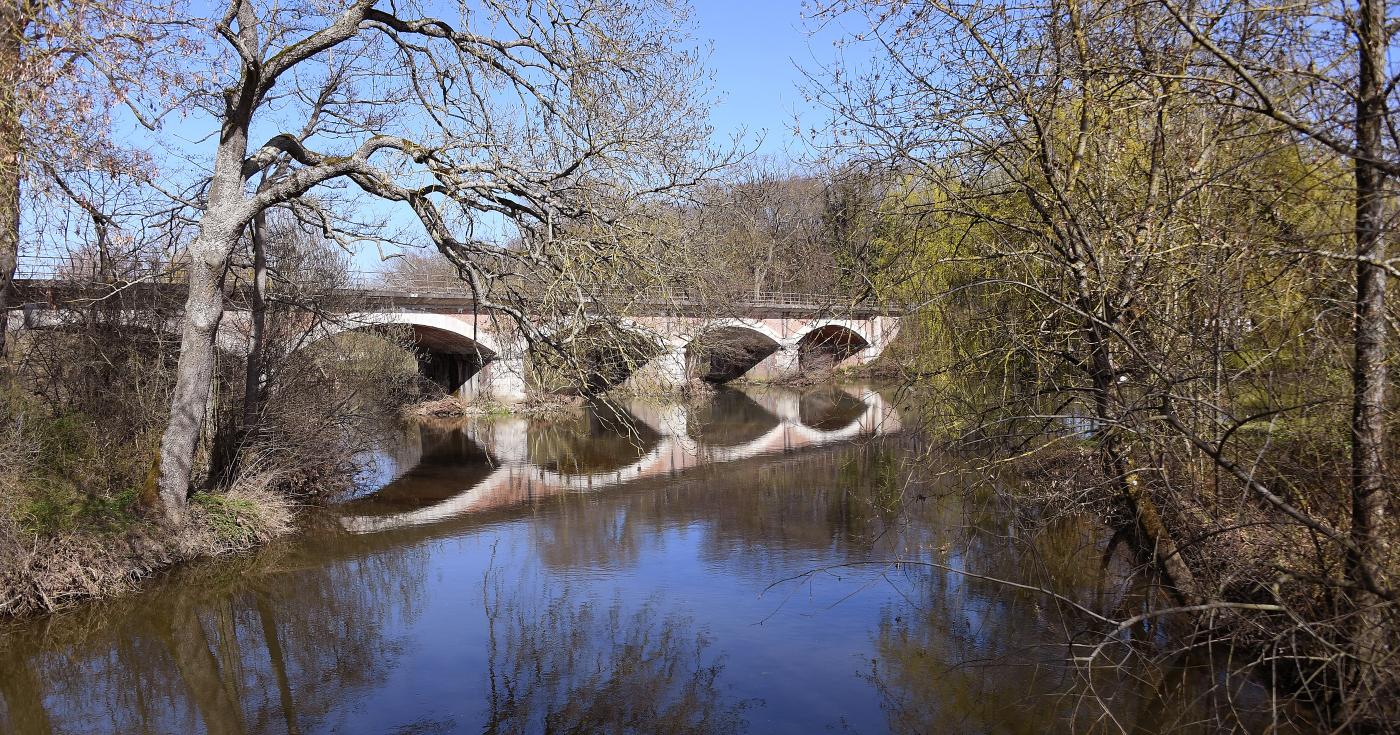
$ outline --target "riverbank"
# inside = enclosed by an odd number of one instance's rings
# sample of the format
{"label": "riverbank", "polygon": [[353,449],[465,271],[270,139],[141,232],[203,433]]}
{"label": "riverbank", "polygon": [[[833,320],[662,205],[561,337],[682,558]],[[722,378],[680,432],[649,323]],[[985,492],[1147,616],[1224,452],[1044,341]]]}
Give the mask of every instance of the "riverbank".
{"label": "riverbank", "polygon": [[404,419],[438,418],[488,418],[514,415],[529,418],[550,419],[569,415],[578,412],[584,400],[577,397],[555,396],[533,396],[525,401],[510,403],[488,399],[465,399],[454,396],[445,396],[406,405],[400,413]]}
{"label": "riverbank", "polygon": [[[307,477],[290,478],[290,468],[263,470],[240,478],[228,491],[195,493],[190,499],[187,523],[176,529],[142,509],[138,489],[124,490],[141,482],[140,469],[154,462],[143,441],[99,450],[82,427],[87,421],[75,416],[60,420],[38,420],[32,406],[13,394],[5,405],[9,429],[0,439],[0,454],[7,458],[0,470],[0,618],[18,618],[63,610],[85,603],[137,592],[146,581],[193,561],[247,552],[295,532],[298,503],[328,494],[285,487],[306,483]],[[403,405],[400,417],[409,420],[518,416],[546,422],[563,420],[582,414],[585,400],[572,396],[536,396],[522,403],[508,404],[487,400],[467,401],[450,396]],[[326,468],[338,476],[317,478],[324,488],[349,484],[353,466],[331,462]],[[687,400],[708,398],[715,389],[686,391]]]}
{"label": "riverbank", "polygon": [[333,446],[310,434],[300,442],[273,440],[268,433],[258,451],[246,452],[239,472],[226,484],[210,484],[213,490],[196,492],[188,500],[183,524],[173,525],[153,507],[155,452],[154,428],[118,430],[141,425],[128,417],[102,417],[72,410],[56,415],[32,395],[11,387],[0,392],[0,619],[55,612],[86,602],[128,594],[140,588],[145,580],[190,561],[246,552],[294,531],[297,504],[334,494],[336,488],[351,484],[354,476],[353,443],[348,440]]}
{"label": "riverbank", "polygon": [[80,603],[123,595],[137,590],[144,580],[187,562],[248,551],[293,531],[295,514],[292,502],[266,487],[244,486],[219,494],[197,493],[190,501],[187,523],[178,528],[136,516],[114,517],[107,527],[89,525],[60,530],[37,531],[8,516],[0,521],[0,617],[19,617],[57,611]]}

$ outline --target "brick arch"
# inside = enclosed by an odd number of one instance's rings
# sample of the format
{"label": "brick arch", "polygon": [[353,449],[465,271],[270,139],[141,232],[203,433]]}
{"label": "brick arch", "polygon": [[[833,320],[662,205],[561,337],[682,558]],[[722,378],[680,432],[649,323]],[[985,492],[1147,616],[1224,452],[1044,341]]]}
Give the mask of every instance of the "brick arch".
{"label": "brick arch", "polygon": [[685,343],[687,371],[695,376],[712,383],[723,383],[740,377],[774,353],[783,348],[783,341],[777,333],[762,322],[738,319],[724,319],[706,322],[694,336]]}
{"label": "brick arch", "polygon": [[329,325],[311,343],[317,342],[348,332],[395,326],[407,326],[412,330],[415,353],[420,374],[449,393],[457,391],[487,364],[496,359],[501,350],[493,334],[473,328],[472,324],[445,314],[417,312],[380,312],[352,314]]}

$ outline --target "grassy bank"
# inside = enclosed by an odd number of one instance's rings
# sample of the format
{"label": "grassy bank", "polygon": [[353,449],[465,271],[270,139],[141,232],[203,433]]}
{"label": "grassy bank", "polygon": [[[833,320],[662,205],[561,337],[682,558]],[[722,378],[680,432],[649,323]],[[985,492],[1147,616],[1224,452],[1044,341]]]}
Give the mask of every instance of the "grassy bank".
{"label": "grassy bank", "polygon": [[153,442],[146,431],[113,435],[104,429],[104,422],[72,409],[55,415],[40,398],[11,386],[0,395],[0,544],[0,616],[18,616],[57,610],[84,600],[108,597],[131,591],[150,575],[187,560],[245,551],[290,531],[294,510],[276,469],[263,469],[241,475],[235,483],[217,493],[197,493],[190,499],[188,521],[176,529],[143,510],[142,495],[154,462]]}
{"label": "grassy bank", "polygon": [[84,601],[110,597],[134,591],[144,579],[185,561],[250,550],[292,530],[293,506],[281,494],[248,486],[220,494],[199,494],[192,498],[188,523],[178,528],[135,516],[113,523],[79,524],[60,529],[37,529],[11,516],[0,520],[0,616],[18,616],[55,611]]}
{"label": "grassy bank", "polygon": [[96,313],[61,329],[18,332],[0,363],[0,617],[39,613],[128,592],[152,575],[186,561],[246,551],[292,531],[296,506],[336,497],[351,484],[386,420],[394,420],[403,404],[421,394],[414,360],[397,333],[353,334],[302,345],[314,325],[295,313],[287,315],[286,330],[274,332],[275,358],[265,360],[267,376],[256,404],[245,400],[246,362],[237,354],[221,354],[211,404],[200,440],[183,524],[174,527],[156,507],[155,472],[173,384],[174,344],[159,324],[130,323],[124,314]]}
{"label": "grassy bank", "polygon": [[545,395],[532,395],[526,400],[518,402],[501,402],[489,398],[465,399],[454,396],[435,397],[403,406],[402,416],[407,419],[476,417],[481,418],[500,418],[511,416],[538,419],[547,419],[573,415],[581,409],[583,398],[571,396]]}

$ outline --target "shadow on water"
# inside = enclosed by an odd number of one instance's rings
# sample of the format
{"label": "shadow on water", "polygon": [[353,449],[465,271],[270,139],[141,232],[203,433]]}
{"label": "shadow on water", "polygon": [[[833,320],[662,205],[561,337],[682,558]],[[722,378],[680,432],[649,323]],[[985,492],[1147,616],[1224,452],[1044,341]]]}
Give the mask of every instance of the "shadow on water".
{"label": "shadow on water", "polygon": [[[0,633],[0,732],[427,733],[615,732],[620,733],[948,733],[1094,731],[1209,732],[1220,703],[1205,696],[1213,669],[1170,658],[1129,664],[1088,678],[1067,665],[1069,637],[1083,642],[1090,623],[1039,595],[952,570],[1041,586],[1105,612],[1140,609],[1148,586],[1094,525],[1073,518],[1027,537],[1006,507],[966,490],[967,476],[915,477],[907,458],[922,449],[916,437],[901,435],[822,445],[812,426],[845,430],[880,404],[867,393],[803,395],[774,392],[720,396],[712,406],[690,409],[596,404],[586,416],[559,426],[513,420],[487,425],[423,425],[396,442],[397,480],[343,508],[310,514],[304,534],[245,557],[188,566],[128,598],[11,626]],[[545,492],[540,478],[612,472],[647,455],[683,456],[682,448],[713,441],[739,460],[669,460],[668,469],[585,492],[566,486]],[[481,503],[422,524],[382,524],[367,534],[347,531],[343,514],[393,518],[401,508],[433,509],[482,494]],[[792,435],[752,456],[736,451],[779,428]],[[1160,638],[1158,629],[1139,626],[1117,645]],[[1239,690],[1230,704],[1247,703],[1254,693]]]}
{"label": "shadow on water", "polygon": [[488,477],[498,463],[488,452],[475,441],[460,423],[436,421],[424,421],[402,431],[394,443],[394,456],[388,458],[391,471],[398,470],[398,474],[371,494],[347,502],[340,506],[345,513],[367,515],[394,512],[431,505],[465,491]]}

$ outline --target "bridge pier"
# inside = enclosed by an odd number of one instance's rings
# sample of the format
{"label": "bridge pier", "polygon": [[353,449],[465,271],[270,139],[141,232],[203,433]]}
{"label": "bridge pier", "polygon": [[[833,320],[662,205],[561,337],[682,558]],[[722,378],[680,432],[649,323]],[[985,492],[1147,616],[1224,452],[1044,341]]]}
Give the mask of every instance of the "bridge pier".
{"label": "bridge pier", "polygon": [[486,363],[481,372],[481,392],[486,396],[502,403],[513,403],[523,401],[526,397],[525,362],[523,355],[501,354]]}
{"label": "bridge pier", "polygon": [[452,353],[434,350],[421,350],[416,353],[419,374],[441,387],[449,394],[457,393],[482,367],[482,361],[477,355]]}
{"label": "bridge pier", "polygon": [[651,369],[658,389],[664,392],[679,390],[687,384],[689,377],[686,350],[684,345],[668,345],[665,351],[651,361],[648,365]]}
{"label": "bridge pier", "polygon": [[799,353],[797,344],[785,344],[763,359],[762,363],[753,366],[746,374],[753,378],[766,379],[770,381],[787,381],[802,374],[801,353]]}
{"label": "bridge pier", "polygon": [[627,380],[627,384],[638,393],[671,393],[684,388],[688,381],[689,376],[686,349],[684,345],[667,345],[664,351],[649,361]]}

